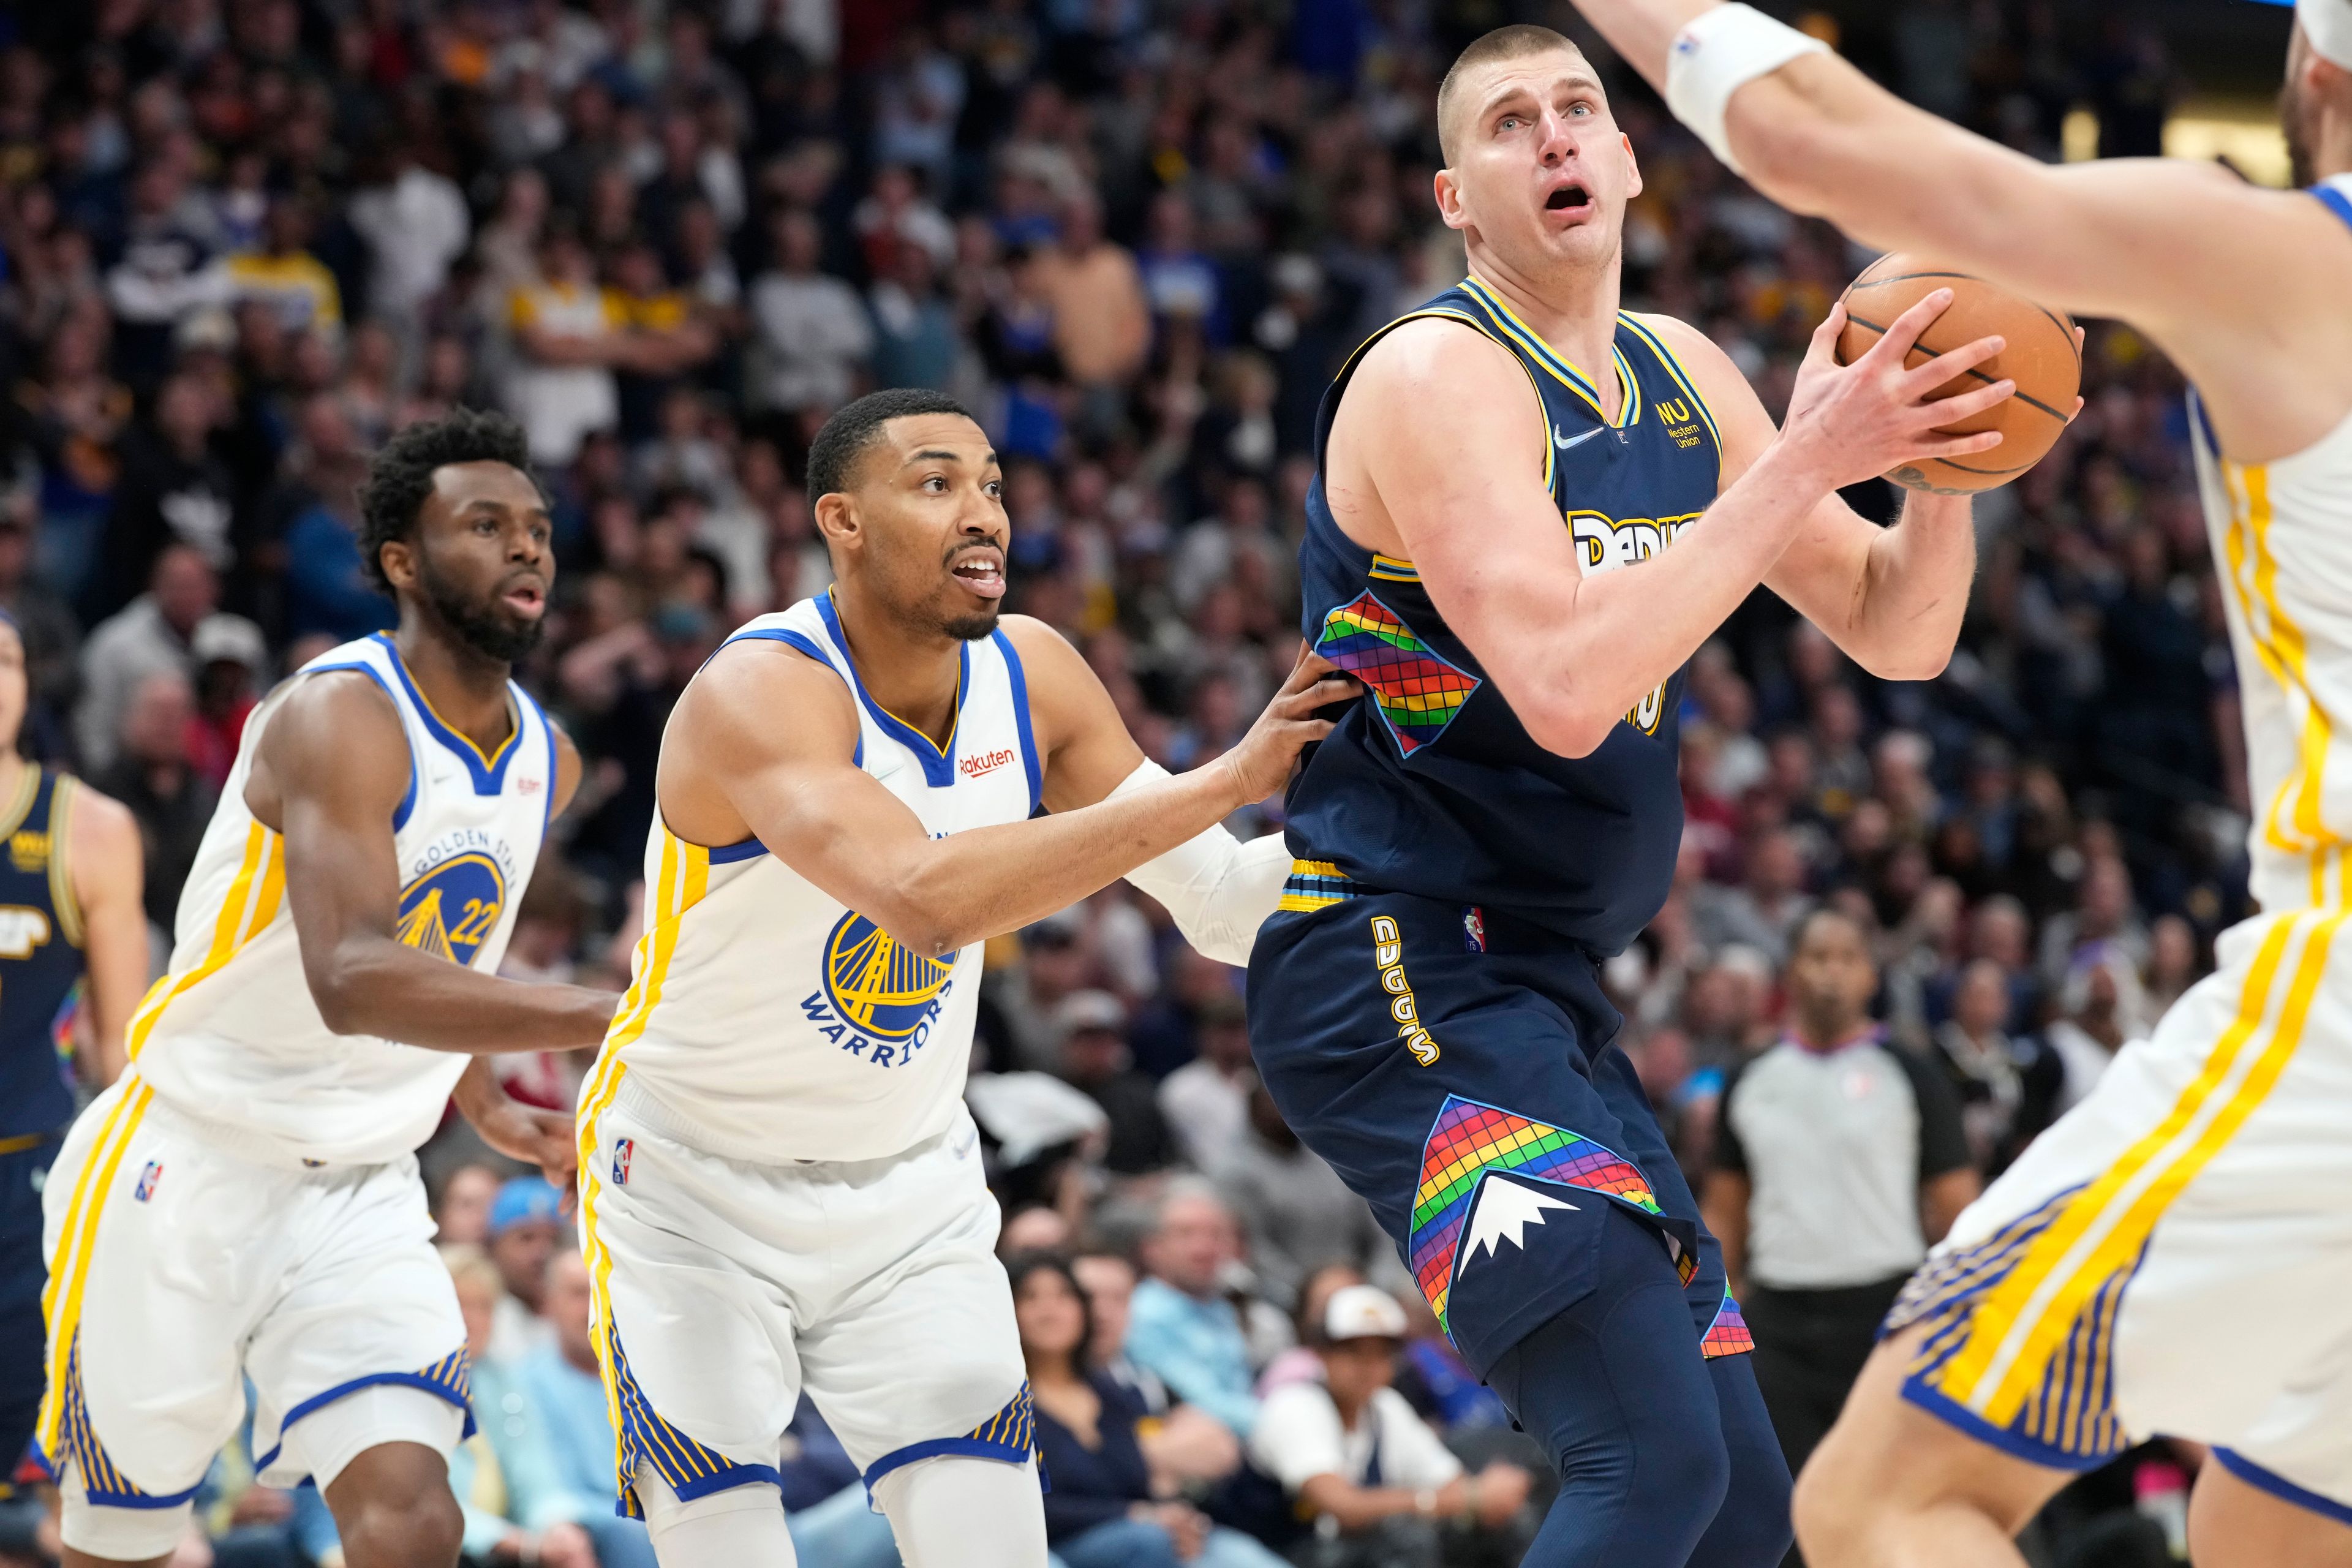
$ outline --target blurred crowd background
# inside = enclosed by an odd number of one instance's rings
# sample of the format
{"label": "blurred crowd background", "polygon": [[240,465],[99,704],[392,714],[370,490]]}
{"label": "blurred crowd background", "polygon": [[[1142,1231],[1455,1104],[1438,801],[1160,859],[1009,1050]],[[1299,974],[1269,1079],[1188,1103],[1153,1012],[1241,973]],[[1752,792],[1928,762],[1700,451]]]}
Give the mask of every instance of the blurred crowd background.
{"label": "blurred crowd background", "polygon": [[[879,385],[943,388],[980,416],[1005,460],[1015,607],[1081,647],[1147,752],[1181,771],[1234,742],[1296,656],[1297,543],[1315,408],[1334,369],[1369,331],[1459,278],[1463,250],[1433,214],[1433,87],[1461,45],[1506,20],[1573,25],[1559,5],[1460,0],[93,0],[0,8],[0,604],[25,628],[35,696],[23,745],[127,802],[141,821],[159,970],[176,896],[254,700],[308,657],[389,621],[359,567],[352,487],[387,432],[455,405],[505,407],[524,424],[555,506],[561,569],[547,639],[521,674],[588,757],[587,782],[524,898],[510,973],[621,986],[637,923],[658,736],[681,685],[730,626],[830,581],[802,485],[808,440],[832,407]],[[1868,1018],[1950,1094],[1972,1172],[1998,1170],[2207,967],[2212,934],[2244,912],[2242,745],[2224,622],[2193,489],[2179,377],[2131,331],[2091,326],[2082,416],[2048,462],[1977,506],[1982,564],[1958,654],[1936,681],[1876,681],[1760,593],[1696,659],[1682,723],[1686,834],[1672,897],[1650,931],[1607,969],[1631,1053],[1696,1184],[1725,1163],[1719,1100],[1733,1072],[1800,1026],[1790,951],[1809,910],[1843,910],[1866,950]],[[1155,905],[1122,887],[991,946],[972,1104],[992,1147],[1038,1387],[1097,1398],[1103,1440],[1055,1461],[1055,1544],[1066,1562],[1253,1561],[1251,1537],[1307,1563],[1502,1562],[1545,1489],[1492,1397],[1466,1377],[1365,1213],[1255,1092],[1236,973],[1191,953]],[[602,1396],[587,1397],[585,1300],[549,1194],[503,1178],[455,1121],[425,1157],[478,1342],[468,1551],[484,1563],[649,1562],[607,1507]],[[1906,0],[1806,19],[1909,99],[2040,157],[2155,153],[2190,79],[2139,12],[2020,0]],[[1702,324],[1779,406],[1808,331],[1868,256],[1758,199],[1612,67],[1616,108],[1645,172],[1624,236],[1627,303]],[[2151,1447],[2076,1488],[2036,1530],[2044,1563],[2163,1561],[2189,1454]],[[316,1498],[254,1489],[226,1455],[196,1563],[336,1562]],[[813,1568],[892,1560],[812,1412],[796,1494]],[[1391,1491],[1446,1488],[1439,1521],[1381,1515],[1360,1449],[1381,1422]],[[521,1055],[500,1064],[517,1095],[565,1107],[584,1064]],[[2274,82],[2284,18],[2233,6],[2228,24]],[[1280,828],[1272,801],[1232,823],[1244,836]]]}

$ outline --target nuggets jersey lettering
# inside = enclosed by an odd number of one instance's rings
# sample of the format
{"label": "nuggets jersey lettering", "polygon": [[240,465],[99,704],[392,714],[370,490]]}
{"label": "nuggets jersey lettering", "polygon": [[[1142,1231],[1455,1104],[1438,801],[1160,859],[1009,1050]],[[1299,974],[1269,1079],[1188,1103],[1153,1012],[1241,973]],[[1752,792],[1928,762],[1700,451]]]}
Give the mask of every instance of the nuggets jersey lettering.
{"label": "nuggets jersey lettering", "polygon": [[1366,348],[1402,321],[1435,317],[1456,321],[1505,346],[1520,362],[1541,405],[1549,439],[1538,463],[1588,574],[1624,566],[1662,551],[1716,499],[1720,475],[1719,438],[1704,400],[1665,344],[1633,315],[1620,314],[1610,366],[1623,394],[1617,419],[1607,418],[1592,380],[1549,348],[1475,276],[1375,334],[1345,365],[1321,404],[1301,560],[1305,637],[1320,653],[1367,684],[1368,693],[1315,750],[1288,799],[1288,837],[1294,855],[1376,889],[1510,910],[1600,954],[1619,952],[1657,911],[1670,882],[1683,818],[1677,778],[1679,670],[1651,690],[1590,756],[1569,760],[1538,746],[1433,607],[1412,563],[1365,551],[1339,530],[1328,508],[1321,467],[1334,415]]}
{"label": "nuggets jersey lettering", "polygon": [[72,1120],[76,1107],[70,1079],[70,1030],[84,971],[81,924],[68,870],[66,832],[77,782],[68,775],[26,763],[13,798],[0,807],[0,1142],[59,1130]]}
{"label": "nuggets jersey lettering", "polygon": [[413,1151],[435,1130],[467,1058],[328,1029],[310,994],[285,895],[284,841],[249,811],[244,796],[256,745],[295,682],[335,670],[361,671],[385,690],[399,714],[412,759],[408,790],[391,825],[402,886],[396,928],[403,942],[488,973],[497,969],[544,838],[557,778],[554,732],[538,704],[518,685],[509,683],[515,724],[506,742],[488,756],[439,718],[412,679],[388,635],[380,634],[335,647],[306,666],[256,709],[179,903],[171,967],[135,1013],[126,1034],[132,1072],[169,1105],[200,1120],[234,1129],[281,1154],[328,1163],[374,1163]]}
{"label": "nuggets jersey lettering", "polygon": [[[942,962],[908,950],[867,917],[836,901],[752,840],[711,848],[682,841],[656,818],[646,855],[646,927],[633,961],[632,983],[582,1096],[585,1116],[617,1101],[646,1124],[703,1152],[754,1163],[859,1160],[891,1156],[949,1128],[960,1110],[975,1016],[982,952],[977,942]],[[906,804],[933,837],[1028,818],[1039,801],[1041,761],[1033,741],[1024,676],[1012,641],[1001,631],[963,646],[957,714],[945,749],[882,708],[863,689],[830,595],[747,622],[728,641],[777,641],[834,669],[856,695],[860,722],[856,763]]]}
{"label": "nuggets jersey lettering", "polygon": [[[2264,911],[2352,903],[2352,739],[2343,728],[2352,722],[2352,413],[2304,451],[2266,464],[2241,465],[2223,456],[2192,394],[2192,425],[2200,485],[2221,580],[2242,702],[2253,819],[2250,831],[2251,890]],[[2312,193],[2352,226],[2352,175],[2338,175]]]}

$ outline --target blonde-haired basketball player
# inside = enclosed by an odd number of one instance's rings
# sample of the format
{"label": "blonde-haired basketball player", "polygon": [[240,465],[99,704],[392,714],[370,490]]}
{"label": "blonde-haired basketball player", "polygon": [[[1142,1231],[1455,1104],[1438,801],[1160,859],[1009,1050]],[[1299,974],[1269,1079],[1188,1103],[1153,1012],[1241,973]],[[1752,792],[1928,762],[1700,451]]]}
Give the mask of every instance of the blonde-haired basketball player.
{"label": "blonde-haired basketball player", "polygon": [[1798,1535],[1814,1566],[2018,1563],[2008,1537],[2072,1475],[2157,1432],[2213,1445],[2191,1507],[2192,1552],[2204,1567],[2352,1564],[2352,939],[2336,945],[2352,901],[2352,763],[2341,728],[2352,715],[2352,0],[2300,0],[2284,109],[2302,193],[2254,189],[2218,167],[2151,159],[2047,168],[1906,106],[1819,47],[1745,6],[1704,0],[1578,0],[1581,9],[1667,96],[1677,114],[1769,196],[1875,245],[1917,251],[2055,306],[2128,321],[2162,346],[2192,381],[2198,462],[2243,691],[2253,799],[2252,886],[2263,913],[2221,936],[2220,970],[2177,1003],[2148,1042],[2126,1047],[2090,1099],[2032,1147],[1958,1223],[1893,1313],[1888,1337],[1797,1491]]}
{"label": "blonde-haired basketball player", "polygon": [[314,1479],[335,1517],[347,1568],[452,1568],[463,1529],[444,1462],[470,1421],[464,1330],[413,1155],[454,1100],[494,1147],[568,1174],[572,1145],[565,1119],[510,1101],[475,1054],[593,1044],[611,1017],[612,997],[572,986],[520,984],[493,975],[548,827],[579,775],[577,753],[509,673],[538,637],[553,568],[546,507],[512,420],[462,411],[400,432],[377,454],[362,493],[363,563],[396,597],[400,626],[313,659],[256,709],[181,897],[170,969],[131,1018],[126,1070],[71,1128],[45,1190],[49,1369],[37,1446],[61,1486],[67,1568],[163,1563],[182,1542],[195,1489],[256,1395],[250,1430],[261,1479],[276,1486]]}
{"label": "blonde-haired basketball player", "polygon": [[814,1398],[887,1515],[908,1568],[1042,1568],[1046,1553],[1030,1402],[973,1122],[962,1108],[983,940],[1064,909],[1123,875],[1161,900],[1195,946],[1236,963],[1279,900],[1289,858],[1278,837],[1241,846],[1216,825],[1282,784],[1301,745],[1330,730],[1313,711],[1359,689],[1306,658],[1239,746],[1179,779],[1146,762],[1087,663],[1047,626],[999,614],[1008,530],[995,452],[961,406],[934,393],[887,390],[837,411],[813,444],[809,490],[839,578],[835,590],[739,628],[684,691],[663,740],[646,868],[647,916],[632,982],[581,1101],[582,1214],[625,1506],[643,1509],[664,1568],[778,1568],[793,1561],[776,1485],[779,1447],[801,1391]]}

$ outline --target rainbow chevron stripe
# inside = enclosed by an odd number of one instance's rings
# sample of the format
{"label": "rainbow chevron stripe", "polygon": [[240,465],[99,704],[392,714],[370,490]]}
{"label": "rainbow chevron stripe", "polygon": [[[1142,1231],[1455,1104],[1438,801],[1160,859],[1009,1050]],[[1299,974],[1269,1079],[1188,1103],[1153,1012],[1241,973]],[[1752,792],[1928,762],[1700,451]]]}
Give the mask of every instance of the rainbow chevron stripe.
{"label": "rainbow chevron stripe", "polygon": [[1634,1166],[1601,1145],[1577,1134],[1456,1096],[1448,1096],[1425,1145],[1409,1243],[1409,1265],[1443,1328],[1447,1326],[1447,1308],[1457,1247],[1479,1180],[1489,1171],[1496,1170],[1608,1194],[1654,1216],[1663,1213],[1646,1180]]}
{"label": "rainbow chevron stripe", "polygon": [[1749,1352],[1755,1349],[1755,1342],[1738,1303],[1727,1289],[1721,1306],[1702,1341],[1703,1357],[1711,1358]]}
{"label": "rainbow chevron stripe", "polygon": [[1366,685],[1403,755],[1408,756],[1440,735],[1481,683],[1478,679],[1440,657],[1411,632],[1393,612],[1369,592],[1326,615],[1314,651]]}

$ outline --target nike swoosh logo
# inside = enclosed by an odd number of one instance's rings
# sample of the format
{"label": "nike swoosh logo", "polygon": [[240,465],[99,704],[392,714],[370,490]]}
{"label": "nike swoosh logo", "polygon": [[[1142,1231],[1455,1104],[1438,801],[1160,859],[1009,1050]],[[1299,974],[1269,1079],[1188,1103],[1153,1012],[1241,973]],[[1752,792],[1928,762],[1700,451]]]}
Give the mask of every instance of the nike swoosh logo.
{"label": "nike swoosh logo", "polygon": [[1552,431],[1555,447],[1559,450],[1566,450],[1580,445],[1602,434],[1602,427],[1596,427],[1572,437],[1562,437],[1555,425]]}

